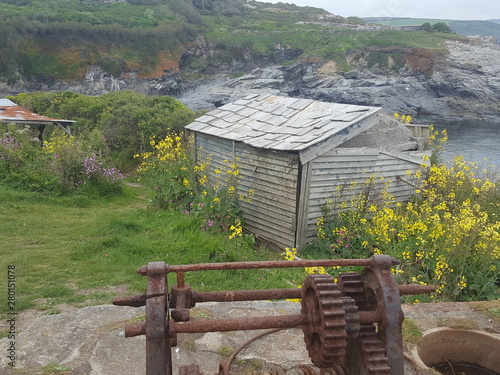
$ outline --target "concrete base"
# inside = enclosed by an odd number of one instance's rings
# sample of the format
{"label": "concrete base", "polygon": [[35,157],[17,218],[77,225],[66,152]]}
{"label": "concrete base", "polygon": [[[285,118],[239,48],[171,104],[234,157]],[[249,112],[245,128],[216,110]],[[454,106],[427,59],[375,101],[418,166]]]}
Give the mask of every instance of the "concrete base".
{"label": "concrete base", "polygon": [[[49,366],[64,370],[56,373],[83,375],[145,375],[145,337],[124,338],[124,328],[125,324],[141,322],[144,318],[145,309],[105,305],[84,308],[55,315],[34,317],[28,320],[26,316],[33,316],[33,311],[24,313],[19,318],[15,342],[16,356],[15,368],[9,367],[6,354],[11,341],[7,338],[0,339],[0,374],[30,375],[40,373]],[[304,375],[297,366],[310,363],[300,328],[277,332],[260,338],[243,349],[238,355],[231,368],[233,374],[271,374]],[[260,331],[240,331],[234,332],[178,335],[178,347],[173,349],[173,375],[177,375],[179,366],[196,364],[205,375],[218,373],[220,361],[225,361],[234,350],[247,340],[257,335]],[[500,323],[473,309],[466,303],[404,305],[405,315],[414,321],[423,331],[454,322],[471,322],[473,330],[500,334]],[[279,302],[260,302],[206,303],[197,305],[191,312],[191,320],[214,318],[256,317],[270,315],[298,314],[301,304],[283,301]],[[420,374],[433,374],[418,358],[406,362],[405,375],[415,375],[414,367],[420,365],[423,369]],[[412,355],[410,346],[405,353]],[[492,362],[495,367],[499,362]]]}

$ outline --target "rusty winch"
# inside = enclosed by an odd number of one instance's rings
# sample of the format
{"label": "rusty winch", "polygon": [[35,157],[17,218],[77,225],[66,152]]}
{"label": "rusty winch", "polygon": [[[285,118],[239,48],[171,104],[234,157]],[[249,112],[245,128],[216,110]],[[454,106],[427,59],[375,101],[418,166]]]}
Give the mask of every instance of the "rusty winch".
{"label": "rusty winch", "polygon": [[[398,285],[390,269],[400,263],[397,259],[384,255],[375,255],[368,259],[311,260],[216,263],[185,265],[168,265],[163,262],[153,262],[138,269],[137,273],[148,277],[147,294],[125,298],[118,298],[113,301],[114,305],[146,306],[146,323],[126,326],[125,337],[146,335],[146,375],[172,375],[171,347],[176,346],[177,333],[199,333],[282,328],[302,327],[306,348],[313,364],[325,373],[335,374],[388,375],[402,375],[404,371],[402,328],[403,315],[400,296],[433,292],[436,288],[426,285]],[[184,280],[184,273],[190,271],[304,267],[325,267],[330,266],[364,266],[361,274],[353,272],[341,273],[336,283],[331,275],[319,274],[307,276],[301,288],[204,292],[195,292]],[[189,309],[202,302],[224,302],[281,299],[301,299],[301,314],[291,315],[229,319],[210,319],[190,321]],[[196,366],[186,366],[180,368],[180,375],[197,375]],[[177,282],[169,292],[166,275],[170,273],[177,273]]]}

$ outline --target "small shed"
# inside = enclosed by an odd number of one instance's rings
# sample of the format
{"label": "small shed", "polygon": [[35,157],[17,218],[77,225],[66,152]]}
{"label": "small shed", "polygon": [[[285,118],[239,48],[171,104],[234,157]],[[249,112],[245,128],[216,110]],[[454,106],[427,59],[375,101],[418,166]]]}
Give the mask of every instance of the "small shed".
{"label": "small shed", "polygon": [[423,153],[417,151],[418,145],[404,125],[380,113],[380,108],[354,105],[322,102],[312,100],[268,95],[252,95],[223,106],[200,117],[186,127],[193,135],[197,162],[202,163],[209,157],[211,161],[209,175],[215,178],[214,170],[227,168],[227,161],[239,164],[239,193],[248,196],[250,190],[254,191],[250,201],[242,201],[244,213],[244,227],[258,238],[281,248],[290,247],[302,248],[316,236],[316,225],[322,214],[322,208],[326,201],[333,196],[337,187],[353,181],[364,182],[369,176],[379,175],[391,180],[389,191],[399,199],[407,199],[415,189],[397,176],[404,177],[407,170],[417,170],[422,162]]}
{"label": "small shed", "polygon": [[36,125],[38,129],[39,133],[38,139],[43,142],[43,133],[47,124],[52,124],[62,128],[70,136],[70,125],[76,121],[71,120],[55,119],[40,115],[32,112],[7,99],[0,99],[0,123],[26,125]]}

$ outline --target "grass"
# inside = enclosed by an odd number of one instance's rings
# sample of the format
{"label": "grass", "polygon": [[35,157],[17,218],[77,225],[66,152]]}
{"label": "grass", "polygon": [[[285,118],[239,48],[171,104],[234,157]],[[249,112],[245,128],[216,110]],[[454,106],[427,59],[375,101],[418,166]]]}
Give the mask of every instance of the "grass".
{"label": "grass", "polygon": [[257,28],[251,31],[244,29],[233,29],[230,34],[224,30],[214,30],[208,33],[208,37],[217,43],[229,46],[239,45],[250,46],[257,55],[268,50],[268,46],[279,41],[290,46],[295,49],[301,49],[305,52],[300,58],[305,56],[336,60],[344,58],[348,52],[361,51],[373,46],[384,47],[394,46],[427,49],[446,53],[446,41],[453,40],[464,40],[463,36],[452,34],[417,32],[408,32],[396,30],[388,30],[364,32],[342,29],[337,29],[332,33],[331,29],[310,25],[286,26],[272,30]]}
{"label": "grass", "polygon": [[[278,254],[263,249],[257,250],[246,247],[239,241],[229,240],[226,234],[208,234],[202,231],[194,219],[179,212],[164,211],[160,212],[148,209],[147,191],[141,187],[127,187],[123,195],[105,200],[93,200],[82,196],[57,198],[45,197],[35,193],[21,192],[0,185],[0,241],[2,245],[0,250],[3,290],[7,289],[7,265],[15,265],[16,281],[16,311],[33,308],[55,315],[64,304],[78,307],[111,303],[112,297],[144,293],[147,279],[135,273],[136,268],[153,261],[164,261],[168,264],[183,264],[225,261],[266,260],[279,258]],[[186,280],[197,291],[290,287],[297,277],[302,277],[302,270],[278,270],[212,271],[186,273]],[[7,304],[0,304],[0,315],[7,312]]]}
{"label": "grass", "polygon": [[412,320],[408,318],[404,318],[402,326],[402,329],[403,339],[406,344],[411,344],[415,345],[419,343],[421,338],[422,338],[422,333],[420,329],[416,323]]}
{"label": "grass", "polygon": [[498,300],[471,302],[469,305],[473,310],[477,311],[486,315],[493,321],[498,324],[500,324],[500,300]]}
{"label": "grass", "polygon": [[71,372],[71,368],[67,366],[58,364],[52,364],[50,365],[44,366],[42,369],[42,374],[67,374]]}
{"label": "grass", "polygon": [[218,349],[217,354],[223,357],[230,357],[234,351],[234,348],[233,348],[229,346],[223,346]]}

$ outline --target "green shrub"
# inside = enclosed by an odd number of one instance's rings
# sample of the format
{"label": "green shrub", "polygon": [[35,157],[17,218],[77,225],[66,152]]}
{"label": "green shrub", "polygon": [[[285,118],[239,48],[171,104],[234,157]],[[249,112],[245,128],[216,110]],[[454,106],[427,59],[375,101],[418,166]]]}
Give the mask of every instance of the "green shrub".
{"label": "green shrub", "polygon": [[152,203],[154,207],[161,208],[178,209],[186,215],[190,215],[198,218],[200,227],[203,231],[230,232],[229,238],[241,237],[243,235],[242,228],[242,212],[238,199],[251,199],[235,195],[239,174],[238,165],[227,162],[227,170],[215,170],[215,179],[210,182],[207,171],[210,164],[209,159],[197,166],[189,157],[191,142],[182,135],[170,135],[159,141],[152,139],[151,144],[156,151],[135,155],[142,160],[139,170],[143,179],[153,190]]}
{"label": "green shrub", "polygon": [[55,192],[59,191],[60,187],[59,181],[53,172],[47,167],[50,163],[50,157],[43,152],[39,142],[31,140],[28,135],[21,130],[12,134],[7,134],[0,139],[0,180],[14,187],[32,191],[49,192]]}
{"label": "green shrub", "polygon": [[45,143],[44,147],[44,151],[52,156],[51,168],[58,177],[62,186],[66,192],[76,191],[84,193],[88,195],[105,196],[122,191],[124,177],[118,169],[112,166],[112,162],[107,153],[107,147],[104,139],[99,131],[95,131],[86,137],[75,137],[69,136],[62,132],[58,132],[53,135],[50,141]]}
{"label": "green shrub", "polygon": [[116,193],[121,191],[124,177],[119,170],[113,167],[107,152],[106,144],[99,132],[95,132],[85,138],[71,137],[61,131],[54,132],[52,138],[41,147],[41,143],[30,140],[28,135],[21,132],[10,133],[0,139],[0,180],[12,186],[26,190],[55,194],[82,193],[89,195],[105,196]]}
{"label": "green shrub", "polygon": [[71,129],[74,136],[89,136],[94,130],[98,130],[105,136],[107,145],[112,153],[121,155],[123,160],[133,160],[133,155],[139,152],[151,151],[152,147],[149,142],[150,138],[154,136],[161,138],[172,132],[178,132],[194,119],[195,114],[180,102],[168,96],[153,97],[125,90],[94,97],[81,95],[70,92],[56,93],[28,93],[9,98],[22,106],[37,113],[56,118],[63,118],[76,120]]}

